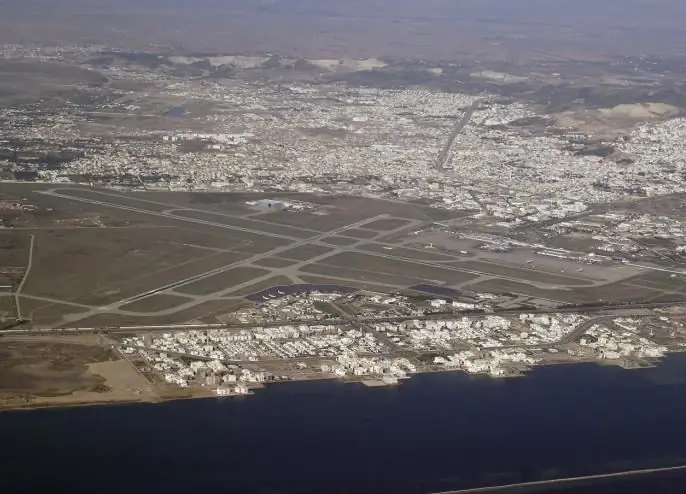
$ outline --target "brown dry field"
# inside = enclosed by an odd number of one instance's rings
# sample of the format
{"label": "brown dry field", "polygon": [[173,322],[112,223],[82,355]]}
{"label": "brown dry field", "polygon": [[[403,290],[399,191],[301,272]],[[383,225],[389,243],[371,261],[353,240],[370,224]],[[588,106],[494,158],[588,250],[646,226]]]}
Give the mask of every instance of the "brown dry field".
{"label": "brown dry field", "polygon": [[[106,304],[149,289],[220,266],[242,260],[246,255],[201,248],[217,242],[216,238],[200,236],[196,232],[179,229],[144,229],[133,234],[125,229],[80,229],[67,231],[59,230],[43,230],[35,232],[34,258],[33,265],[23,290],[26,294],[96,305]],[[241,245],[241,239],[222,238],[221,242],[224,248]]]}
{"label": "brown dry field", "polygon": [[59,405],[113,401],[132,401],[154,398],[154,393],[147,381],[143,379],[129,363],[114,356],[110,350],[98,345],[93,336],[68,337],[43,337],[3,338],[0,342],[0,353],[3,357],[0,361],[0,408]]}
{"label": "brown dry field", "polygon": [[[176,269],[171,269],[145,278],[146,285],[134,283],[119,289],[116,293],[109,296],[106,300],[114,301],[146,291],[153,287],[163,285],[175,281],[181,278],[209,270],[240,259],[231,254],[221,254],[217,256],[191,262]],[[85,309],[58,303],[53,303],[45,301],[32,300],[22,296],[22,312],[28,316],[34,326],[48,326],[65,314],[84,312]]]}
{"label": "brown dry field", "polygon": [[8,295],[0,294],[0,324],[4,321],[14,321],[16,317],[14,306],[14,296]]}
{"label": "brown dry field", "polygon": [[10,229],[0,229],[0,269],[5,268],[17,267],[24,268],[27,266],[29,257],[30,233],[23,231],[13,231]]}
{"label": "brown dry field", "polygon": [[255,278],[269,274],[269,270],[253,267],[237,267],[232,269],[186,285],[177,288],[176,291],[180,293],[186,293],[194,295],[205,295],[231,288],[231,287],[251,280]]}
{"label": "brown dry field", "polygon": [[103,348],[49,343],[20,342],[0,340],[0,348],[4,355],[0,362],[0,393],[7,395],[26,393],[36,395],[52,396],[70,393],[76,389],[87,387],[95,387],[105,381],[94,376],[83,376],[87,371],[86,364],[111,360],[113,357],[111,353]]}

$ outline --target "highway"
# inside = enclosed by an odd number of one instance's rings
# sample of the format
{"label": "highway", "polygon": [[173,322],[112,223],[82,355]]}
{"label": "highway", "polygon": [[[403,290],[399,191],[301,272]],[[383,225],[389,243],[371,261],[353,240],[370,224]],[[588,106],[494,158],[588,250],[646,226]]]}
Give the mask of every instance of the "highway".
{"label": "highway", "polygon": [[436,162],[436,167],[439,171],[444,169],[449,158],[456,138],[463,129],[468,123],[481,102],[482,101],[478,100],[473,102],[471,106],[467,108],[463,116],[455,125],[449,137]]}
{"label": "highway", "polygon": [[398,323],[411,320],[436,320],[453,319],[462,317],[481,318],[487,315],[498,315],[502,316],[523,314],[540,314],[577,313],[593,316],[590,320],[584,322],[572,333],[558,343],[564,343],[574,340],[593,324],[621,316],[649,317],[644,311],[664,307],[672,307],[686,304],[664,303],[646,303],[644,304],[610,304],[594,307],[562,307],[555,309],[514,309],[496,310],[490,313],[478,312],[463,312],[432,314],[420,316],[412,316],[408,315],[388,317],[353,317],[349,315],[339,318],[334,318],[322,320],[278,320],[258,323],[212,324],[184,324],[140,325],[105,327],[64,327],[12,329],[1,331],[0,335],[21,334],[72,333],[76,332],[85,333],[93,332],[106,333],[122,333],[219,329],[228,330],[236,330],[270,326],[299,325],[348,324],[352,322],[359,324],[371,324],[385,322]]}

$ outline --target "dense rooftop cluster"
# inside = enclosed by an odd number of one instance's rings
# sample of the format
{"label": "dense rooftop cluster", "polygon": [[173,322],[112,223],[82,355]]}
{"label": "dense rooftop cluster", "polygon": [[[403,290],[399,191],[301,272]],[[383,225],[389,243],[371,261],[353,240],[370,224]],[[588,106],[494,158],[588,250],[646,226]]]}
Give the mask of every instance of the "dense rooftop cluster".
{"label": "dense rooftop cluster", "polygon": [[[77,84],[76,88],[88,97],[45,110],[37,103],[0,111],[0,125],[5,143],[18,139],[37,151],[53,149],[77,153],[56,166],[38,167],[39,179],[57,182],[74,180],[116,183],[126,177],[128,185],[168,188],[174,190],[254,190],[275,189],[317,192],[338,192],[408,200],[423,199],[438,208],[472,210],[510,226],[573,217],[587,211],[592,204],[616,201],[634,195],[657,195],[684,190],[683,174],[686,161],[682,144],[686,119],[680,118],[639,126],[624,137],[599,140],[562,126],[555,115],[546,115],[521,102],[511,103],[487,94],[473,95],[422,89],[377,89],[337,83],[319,84],[191,77],[131,64],[97,69],[111,81],[155,88],[144,95],[133,89],[104,89],[95,84]],[[76,62],[86,62],[103,48],[66,47],[45,49],[5,46],[3,56],[56,61],[68,56]],[[16,172],[34,168],[31,163],[17,164],[7,157],[4,164]],[[471,115],[464,128],[458,128],[463,117]],[[98,125],[107,121],[106,133]]]}
{"label": "dense rooftop cluster", "polygon": [[[222,329],[177,331],[124,338],[121,343],[122,352],[147,362],[169,382],[185,386],[197,378],[199,371],[214,384],[231,381],[259,382],[265,379],[265,374],[259,372],[235,373],[232,369],[279,360],[297,362],[304,368],[309,367],[304,361],[320,361],[320,370],[333,376],[356,375],[374,375],[401,378],[407,373],[417,371],[417,363],[397,353],[410,350],[419,355],[423,352],[445,351],[454,356],[435,363],[451,366],[450,361],[460,362],[459,367],[475,372],[487,371],[496,374],[504,361],[533,363],[527,349],[558,343],[575,330],[586,318],[576,314],[560,314],[548,315],[522,314],[517,319],[491,315],[478,317],[441,320],[414,320],[396,323],[385,322],[358,329],[348,324],[330,324],[263,326],[237,330]],[[458,348],[467,344],[473,353],[455,353]]]}
{"label": "dense rooftop cluster", "polygon": [[451,349],[455,341],[462,341],[481,348],[490,348],[511,345],[535,345],[556,342],[574,330],[576,326],[584,320],[583,316],[572,314],[540,315],[522,314],[518,320],[492,315],[481,318],[463,317],[459,319],[427,320],[412,320],[398,324],[392,323],[378,323],[373,327],[378,331],[388,333],[392,341],[401,346],[423,351]]}
{"label": "dense rooftop cluster", "polygon": [[609,328],[605,325],[595,324],[588,329],[580,341],[580,345],[590,349],[595,356],[604,359],[617,359],[629,357],[662,357],[668,350],[666,346],[659,345],[647,338],[641,336],[636,332],[639,322],[630,318],[618,318],[613,321],[615,326],[620,327],[621,331]]}

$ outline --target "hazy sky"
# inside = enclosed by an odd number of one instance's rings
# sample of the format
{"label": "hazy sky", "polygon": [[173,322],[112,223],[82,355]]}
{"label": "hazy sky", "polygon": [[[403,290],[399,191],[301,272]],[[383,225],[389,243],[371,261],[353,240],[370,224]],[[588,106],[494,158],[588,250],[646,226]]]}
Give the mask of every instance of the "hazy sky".
{"label": "hazy sky", "polygon": [[594,50],[605,55],[681,53],[686,31],[686,0],[0,0],[0,42],[97,43],[127,47],[166,46],[189,50],[246,51],[273,51],[291,54],[370,55],[406,55],[412,57],[435,55],[441,58],[462,57],[483,51],[483,43],[507,43],[513,50],[570,49],[576,53]]}

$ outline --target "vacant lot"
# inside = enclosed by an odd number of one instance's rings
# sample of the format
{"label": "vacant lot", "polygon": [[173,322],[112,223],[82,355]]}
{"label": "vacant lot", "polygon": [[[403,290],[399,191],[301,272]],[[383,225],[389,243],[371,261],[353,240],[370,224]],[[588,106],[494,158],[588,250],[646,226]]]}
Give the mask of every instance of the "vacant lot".
{"label": "vacant lot", "polygon": [[15,321],[16,317],[14,305],[14,297],[9,295],[0,294],[0,323],[7,321]]}
{"label": "vacant lot", "polygon": [[7,340],[0,340],[0,348],[4,354],[0,362],[0,394],[30,394],[38,396],[52,396],[70,393],[77,389],[92,387],[102,384],[104,380],[95,376],[88,376],[86,364],[111,360],[115,358],[105,348],[49,343],[38,343]]}
{"label": "vacant lot", "polygon": [[0,341],[0,353],[4,356],[0,361],[0,407],[15,407],[39,405],[65,404],[123,400],[139,400],[151,394],[149,386],[126,361],[119,360],[106,349],[97,345],[92,336],[76,337],[38,337],[8,338]]}
{"label": "vacant lot", "polygon": [[27,266],[29,257],[29,249],[31,232],[23,230],[13,231],[9,229],[0,229],[0,269],[7,268],[23,268]]}
{"label": "vacant lot", "polygon": [[205,295],[228,289],[234,286],[251,280],[255,278],[269,274],[269,270],[253,267],[238,267],[189,284],[177,288],[176,291],[195,295]]}
{"label": "vacant lot", "polygon": [[220,266],[244,259],[245,255],[217,250],[212,244],[220,243],[225,248],[242,245],[242,240],[199,235],[193,231],[166,228],[162,229],[136,229],[135,234],[127,229],[40,230],[36,232],[33,265],[24,288],[26,294],[96,305],[102,305]]}

